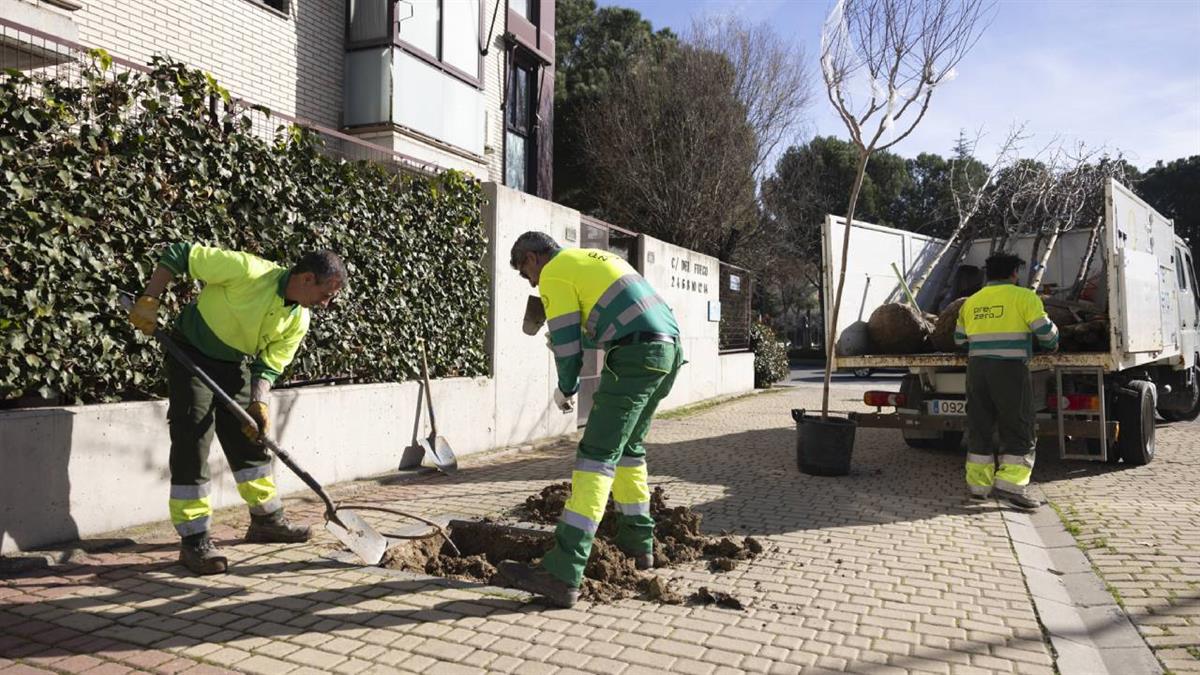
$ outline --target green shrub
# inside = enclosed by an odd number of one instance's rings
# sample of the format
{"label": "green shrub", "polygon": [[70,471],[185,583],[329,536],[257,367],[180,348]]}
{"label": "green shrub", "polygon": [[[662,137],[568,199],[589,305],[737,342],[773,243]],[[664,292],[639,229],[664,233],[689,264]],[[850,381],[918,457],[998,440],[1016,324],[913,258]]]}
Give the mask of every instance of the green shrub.
{"label": "green shrub", "polygon": [[[0,72],[0,401],[30,394],[82,403],[149,397],[164,393],[159,350],[137,335],[114,302],[118,289],[140,291],[155,266],[162,244],[191,241],[252,252],[285,265],[307,250],[327,247],[342,254],[350,272],[350,288],[329,311],[317,314],[300,353],[280,382],[344,377],[359,382],[404,381],[420,373],[419,339],[429,332],[431,369],[443,377],[486,374],[485,336],[489,287],[486,240],[481,224],[482,189],[475,180],[451,171],[436,177],[410,176],[383,165],[330,158],[315,134],[293,126],[279,126],[270,140],[254,133],[250,116],[233,110],[228,94],[208,74],[158,59],[151,73],[108,73],[108,56],[97,51],[78,82],[34,81],[16,71]],[[194,283],[175,283],[165,297],[163,314],[173,316],[195,291]]]}
{"label": "green shrub", "polygon": [[786,345],[778,339],[774,331],[769,327],[759,322],[754,322],[751,327],[750,336],[751,348],[754,354],[754,366],[755,388],[769,388],[773,383],[786,379],[790,372],[790,368]]}

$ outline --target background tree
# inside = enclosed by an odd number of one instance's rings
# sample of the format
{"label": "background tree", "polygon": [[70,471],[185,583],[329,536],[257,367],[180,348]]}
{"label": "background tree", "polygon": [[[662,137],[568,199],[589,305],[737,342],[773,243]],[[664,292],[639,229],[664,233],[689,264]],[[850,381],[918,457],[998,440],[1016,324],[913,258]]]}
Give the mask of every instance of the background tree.
{"label": "background tree", "polygon": [[1200,244],[1200,154],[1177,159],[1165,164],[1160,161],[1138,178],[1134,176],[1136,192],[1162,214],[1175,221],[1176,232],[1193,246]]}
{"label": "background tree", "polygon": [[[946,254],[955,246],[959,248],[960,260],[950,267],[955,268],[971,247],[963,244],[978,227],[974,220],[979,213],[985,210],[993,193],[990,188],[1001,168],[1014,157],[1024,139],[1022,125],[1013,128],[1001,146],[993,163],[990,168],[985,167],[971,156],[983,132],[969,143],[961,133],[955,149],[956,157],[948,163],[947,185],[953,205],[953,223],[940,248],[917,279],[911,284],[911,293],[916,297]],[[952,271],[947,280],[953,279],[956,272]]]}
{"label": "background tree", "polygon": [[[772,174],[763,181],[761,189],[762,220],[756,238],[739,249],[737,262],[754,271],[757,286],[763,291],[759,296],[759,312],[771,315],[776,330],[787,333],[805,310],[814,307],[820,312],[819,294],[822,270],[821,231],[826,214],[841,212],[853,185],[857,152],[852,143],[829,136],[814,138],[806,144],[790,147],[779,157]],[[869,166],[861,188],[860,219],[892,225],[893,206],[911,183],[904,159],[883,150]]]}
{"label": "background tree", "polygon": [[581,124],[591,107],[606,97],[615,81],[629,71],[634,64],[676,43],[677,37],[668,29],[655,30],[637,11],[618,7],[597,8],[594,0],[558,0],[556,7],[556,61],[554,147],[554,200],[590,214],[601,204],[590,188],[595,178],[584,158]]}
{"label": "background tree", "polygon": [[746,108],[747,122],[755,138],[756,151],[753,169],[756,176],[760,176],[768,161],[781,146],[791,142],[799,130],[805,110],[812,104],[814,90],[806,64],[806,54],[802,48],[788,44],[767,24],[749,24],[735,17],[711,17],[694,22],[687,38],[688,43],[700,49],[722,54],[729,60],[735,71],[733,94]]}
{"label": "background tree", "polygon": [[739,244],[754,238],[760,227],[757,199],[758,182],[765,160],[794,138],[813,91],[801,51],[784,41],[767,26],[726,19],[695,23],[684,43],[668,31],[656,31],[635,11],[618,8],[597,9],[593,0],[563,0],[558,6],[559,74],[556,83],[555,199],[560,202],[620,225],[731,261]]}
{"label": "background tree", "polygon": [[[842,211],[854,183],[858,151],[852,143],[830,136],[814,138],[806,144],[788,148],[776,163],[774,173],[764,180],[762,188],[763,208],[768,217],[784,224],[789,235],[797,242],[809,242],[800,248],[805,252],[815,251],[820,242],[820,228],[826,214]],[[898,212],[893,205],[912,187],[906,160],[885,150],[879,152],[868,167],[860,189],[859,219],[878,223],[899,225],[892,215]]]}
{"label": "background tree", "polygon": [[659,54],[644,60],[611,85],[609,93],[592,107],[581,123],[584,156],[596,177],[590,187],[600,205],[596,212],[608,220],[675,244],[728,260],[740,236],[758,224],[753,168],[758,146],[743,104],[734,95],[737,73],[726,56],[684,44],[676,46],[662,46]]}
{"label": "background tree", "polygon": [[[944,237],[952,230],[953,204],[951,193],[951,163],[936,153],[921,153],[915,158],[903,160],[908,178],[903,188],[887,210],[887,220],[895,227],[936,237]],[[848,200],[848,191],[842,202]],[[859,219],[871,220],[865,215]]]}

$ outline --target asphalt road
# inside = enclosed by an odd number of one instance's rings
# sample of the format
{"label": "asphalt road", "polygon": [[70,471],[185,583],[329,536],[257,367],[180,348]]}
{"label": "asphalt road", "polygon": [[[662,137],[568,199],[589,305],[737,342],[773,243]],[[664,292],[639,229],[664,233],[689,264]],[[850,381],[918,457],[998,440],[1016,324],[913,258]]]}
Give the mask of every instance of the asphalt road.
{"label": "asphalt road", "polygon": [[[861,386],[865,388],[878,388],[888,390],[898,390],[900,381],[904,373],[896,370],[896,372],[876,372],[867,377],[858,377],[849,372],[833,373],[833,384],[840,386]],[[800,387],[813,386],[821,387],[824,376],[823,364],[802,363],[794,365],[791,371],[787,382],[781,382],[780,385],[796,386]]]}

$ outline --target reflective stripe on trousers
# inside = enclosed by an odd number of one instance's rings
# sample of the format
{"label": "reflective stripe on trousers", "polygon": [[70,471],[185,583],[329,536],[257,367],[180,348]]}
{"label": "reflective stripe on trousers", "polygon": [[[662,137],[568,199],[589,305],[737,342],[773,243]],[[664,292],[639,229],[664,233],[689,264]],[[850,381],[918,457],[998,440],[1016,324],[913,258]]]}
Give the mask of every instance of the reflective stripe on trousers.
{"label": "reflective stripe on trousers", "polygon": [[572,475],[572,487],[571,494],[565,505],[561,521],[589,535],[594,535],[603,517],[606,504],[614,479],[616,468],[613,464],[579,457]]}
{"label": "reflective stripe on trousers", "polygon": [[543,567],[557,578],[575,587],[579,587],[610,492],[618,508],[616,535],[617,547],[629,553],[646,553],[652,551],[654,524],[650,511],[650,494],[647,482],[646,452],[643,443],[658,404],[669,393],[682,360],[682,353],[675,343],[649,342],[611,348],[606,355],[607,366],[602,375],[585,432],[579,444],[579,457],[572,476],[572,493],[555,533],[555,546],[543,559]]}
{"label": "reflective stripe on trousers", "polygon": [[282,503],[279,497],[272,477],[267,477],[237,484],[238,492],[249,508],[250,513],[256,515],[265,515],[273,513],[282,508]]}
{"label": "reflective stripe on trousers", "polygon": [[197,485],[172,485],[168,504],[171,521],[177,532],[181,536],[187,536],[207,531],[211,519],[212,509],[209,483],[205,482]]}
{"label": "reflective stripe on trousers", "polygon": [[[967,362],[967,441],[966,482],[971,493],[982,495],[994,488],[1021,495],[1030,481],[1035,458],[1036,436],[1031,377],[1027,365],[1022,361],[982,358],[972,355]],[[996,454],[1000,455],[997,469]]]}
{"label": "reflective stripe on trousers", "polygon": [[966,461],[966,481],[971,494],[986,495],[994,488],[1013,494],[1024,494],[1025,489],[1030,482],[1035,461],[1035,451],[1023,455],[1003,454],[999,457],[999,470],[996,469],[996,458],[991,454],[968,453]]}
{"label": "reflective stripe on trousers", "polygon": [[615,506],[618,512],[627,516],[650,515],[650,493],[648,485],[648,473],[645,457],[624,457],[618,463],[612,493]]}

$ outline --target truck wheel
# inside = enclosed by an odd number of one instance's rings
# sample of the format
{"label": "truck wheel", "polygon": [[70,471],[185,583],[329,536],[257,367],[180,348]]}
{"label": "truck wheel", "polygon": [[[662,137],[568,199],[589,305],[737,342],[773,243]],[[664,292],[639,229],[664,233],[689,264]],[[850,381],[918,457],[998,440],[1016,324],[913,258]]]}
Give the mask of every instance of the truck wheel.
{"label": "truck wheel", "polygon": [[871,368],[867,367],[861,368],[855,368],[853,371],[853,375],[857,378],[869,378],[873,372]]}
{"label": "truck wheel", "polygon": [[1158,414],[1164,419],[1171,422],[1193,421],[1200,416],[1200,367],[1193,365],[1193,382],[1198,383],[1198,386],[1193,388],[1193,404],[1188,410],[1158,410]]}
{"label": "truck wheel", "polygon": [[1121,427],[1117,445],[1121,459],[1126,463],[1132,465],[1146,465],[1153,459],[1155,452],[1155,394],[1154,385],[1147,381],[1135,380],[1128,383],[1118,394],[1117,418]]}

